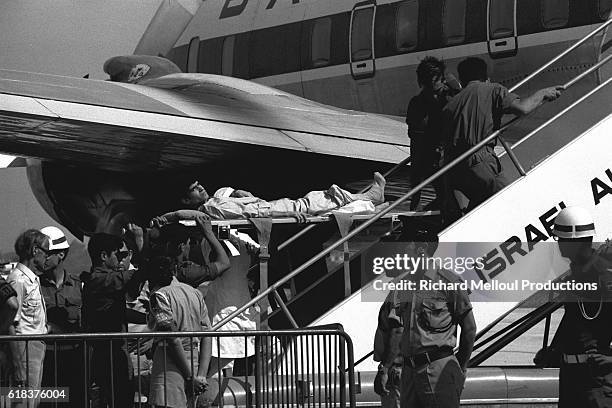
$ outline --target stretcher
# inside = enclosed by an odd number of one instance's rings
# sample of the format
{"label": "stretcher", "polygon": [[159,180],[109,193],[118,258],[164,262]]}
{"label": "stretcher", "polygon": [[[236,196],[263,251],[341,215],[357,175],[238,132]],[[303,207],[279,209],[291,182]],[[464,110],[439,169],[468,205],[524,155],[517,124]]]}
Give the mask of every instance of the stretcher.
{"label": "stretcher", "polygon": [[[296,219],[291,217],[275,218],[268,218],[272,224],[297,224],[301,225],[314,224],[329,222],[334,220],[334,214],[327,214],[329,215],[307,216],[305,223],[299,223]],[[434,210],[432,211],[411,211],[391,212],[380,218],[382,219],[399,221],[400,217],[416,217],[435,216],[440,215],[440,211]],[[212,227],[229,227],[239,229],[244,229],[253,228],[252,219],[230,219],[226,220],[211,220]],[[353,214],[349,213],[343,213],[351,216],[354,221],[363,221],[371,218],[377,213],[370,213],[366,214],[360,213]],[[178,222],[189,227],[196,227],[196,220],[182,220]]]}
{"label": "stretcher", "polygon": [[[303,235],[317,224],[335,222],[342,237],[346,237],[354,223],[367,221],[378,213],[348,213],[337,211],[333,211],[328,214],[316,216],[307,216],[305,222],[299,222],[293,217],[277,218],[259,218],[224,220],[216,220],[210,221],[220,240],[224,241],[231,251],[230,235],[238,236],[237,229],[255,229],[257,233],[257,240],[256,244],[246,233],[242,241],[258,248],[259,266],[259,285],[261,292],[269,287],[268,276],[268,265],[270,257],[270,237],[273,226],[281,224],[303,226],[304,228],[289,240],[278,246],[277,250],[280,250]],[[341,248],[342,254],[342,262],[329,270],[327,275],[318,280],[315,284],[319,283],[327,277],[335,273],[341,267],[344,273],[344,294],[346,298],[352,293],[351,286],[350,262],[364,250],[351,251],[348,240]],[[381,219],[381,224],[388,223],[387,232],[381,236],[390,234],[400,226],[402,219],[409,218],[434,217],[440,215],[440,211],[399,211],[386,213]],[[260,301],[260,323],[262,328],[267,327],[267,320],[273,312],[266,297]],[[275,298],[281,309],[285,311],[293,327],[298,327],[297,323],[291,316],[284,301],[275,290]],[[196,222],[192,220],[182,220],[181,224],[191,227],[196,227]],[[386,205],[377,207],[378,211]]]}

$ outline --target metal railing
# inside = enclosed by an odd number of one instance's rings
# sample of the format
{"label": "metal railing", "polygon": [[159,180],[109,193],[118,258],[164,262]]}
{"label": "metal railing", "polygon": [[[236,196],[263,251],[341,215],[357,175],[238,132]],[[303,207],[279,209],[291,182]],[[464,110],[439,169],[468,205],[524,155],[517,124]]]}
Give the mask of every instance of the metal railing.
{"label": "metal railing", "polygon": [[[247,309],[262,300],[272,292],[276,292],[284,284],[324,257],[336,248],[349,240],[385,215],[393,210],[420,190],[448,172],[461,162],[497,138],[514,123],[518,120],[518,117],[511,120],[493,133],[460,155],[420,183],[387,207],[334,243],[276,282],[245,304],[213,326],[213,330],[217,330]],[[612,24],[612,20],[608,20],[576,43],[542,66],[510,89],[511,92],[515,90],[536,76],[594,36]],[[610,55],[563,85],[563,90],[568,88],[606,64],[610,59]],[[516,168],[523,177],[527,174],[509,145],[500,138],[502,145]],[[288,319],[294,320],[289,312]]]}
{"label": "metal railing", "polygon": [[[70,406],[103,407],[149,406],[151,402],[165,406],[176,392],[177,382],[183,384],[185,380],[173,360],[169,345],[171,339],[180,339],[192,374],[197,373],[200,349],[212,348],[211,366],[207,376],[208,390],[200,396],[186,383],[184,394],[190,408],[197,402],[218,406],[230,405],[236,407],[304,407],[355,408],[355,389],[353,347],[350,337],[340,329],[313,329],[272,331],[194,332],[109,333],[0,336],[0,344],[5,346],[13,342],[26,343],[26,351],[33,343],[45,342],[54,355],[54,379],[44,378],[41,384],[17,384],[11,381],[5,368],[0,367],[3,389],[24,390],[36,388],[64,389],[64,397],[44,398],[43,402],[65,406],[60,403],[70,402]],[[220,350],[229,345],[221,342],[231,340],[236,353],[236,341],[242,342],[243,355],[234,359],[234,375],[224,375],[223,366],[229,360],[218,360]],[[26,352],[25,361],[26,371],[44,369],[44,361]],[[7,403],[7,395],[0,395],[3,401]],[[206,339],[210,339],[212,347],[206,345]],[[74,366],[83,370],[70,370]]]}

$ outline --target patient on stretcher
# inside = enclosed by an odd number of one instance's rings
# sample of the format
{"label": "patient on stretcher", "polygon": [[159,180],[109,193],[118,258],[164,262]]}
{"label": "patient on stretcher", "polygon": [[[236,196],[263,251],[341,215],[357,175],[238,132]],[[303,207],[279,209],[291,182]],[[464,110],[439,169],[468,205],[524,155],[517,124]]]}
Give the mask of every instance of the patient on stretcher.
{"label": "patient on stretcher", "polygon": [[188,209],[171,212],[154,218],[152,224],[159,226],[169,223],[194,219],[199,214],[204,213],[213,219],[240,219],[258,217],[270,217],[274,218],[293,217],[302,223],[309,216],[321,215],[330,211],[339,209],[357,201],[363,201],[373,210],[374,206],[384,202],[384,192],[386,181],[380,173],[376,172],[374,176],[373,184],[367,192],[359,194],[351,193],[335,185],[324,191],[311,191],[301,198],[295,200],[286,198],[269,201],[258,198],[247,192],[226,187],[217,191],[211,198],[203,186],[197,181],[193,181],[185,190],[180,202]]}

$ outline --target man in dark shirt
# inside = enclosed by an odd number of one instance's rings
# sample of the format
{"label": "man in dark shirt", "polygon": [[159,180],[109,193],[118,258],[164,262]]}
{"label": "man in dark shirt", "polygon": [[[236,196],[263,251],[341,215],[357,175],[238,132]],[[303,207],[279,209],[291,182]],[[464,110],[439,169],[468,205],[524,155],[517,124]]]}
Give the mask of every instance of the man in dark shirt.
{"label": "man in dark shirt", "polygon": [[[561,95],[561,87],[543,88],[527,98],[521,98],[517,95],[509,92],[505,87],[497,83],[490,83],[488,77],[488,68],[486,62],[480,58],[470,57],[458,64],[458,72],[463,90],[449,101],[443,111],[443,121],[445,141],[445,161],[449,162],[474,146],[500,128],[502,116],[506,114],[526,115],[546,101],[552,101]],[[494,151],[495,142],[492,142],[471,155],[451,172],[451,187],[463,192],[470,201],[468,210],[472,209],[500,190],[508,184],[500,162]]]}
{"label": "man in dark shirt", "polygon": [[[77,277],[67,272],[64,266],[64,262],[68,254],[70,246],[63,232],[55,226],[49,226],[40,230],[49,237],[49,250],[44,266],[44,271],[41,277],[41,289],[46,305],[48,330],[49,334],[70,333],[80,332],[81,315],[81,282]],[[60,342],[47,342],[46,347],[42,384],[46,387],[70,387],[70,402],[76,406],[83,406],[83,379],[85,375],[84,368],[83,351],[79,342]],[[44,403],[40,406],[53,406],[49,403]]]}
{"label": "man in dark shirt", "polygon": [[571,279],[583,283],[597,283],[597,290],[565,294],[565,313],[550,347],[561,353],[561,359],[559,385],[559,408],[572,408],[576,407],[593,408],[612,407],[612,352],[610,346],[612,338],[612,247],[608,242],[595,250],[591,244],[595,235],[595,228],[592,216],[587,210],[579,207],[567,207],[561,211],[555,219],[553,232],[557,238],[561,255],[570,259]]}
{"label": "man in dark shirt", "polygon": [[[408,135],[411,141],[411,182],[413,186],[421,182],[439,169],[441,162],[442,128],[442,110],[450,98],[460,90],[460,85],[453,77],[447,82],[444,62],[434,57],[428,56],[421,61],[417,68],[417,81],[422,90],[410,100],[406,115],[406,122],[408,126]],[[433,184],[436,191],[437,206],[442,206],[445,197],[444,184],[442,180],[438,178]],[[419,191],[413,195],[410,205],[411,210],[417,210],[420,202],[421,192]]]}
{"label": "man in dark shirt", "polygon": [[[127,332],[126,297],[127,292],[133,297],[137,295],[141,279],[129,266],[132,253],[120,237],[103,233],[97,233],[92,236],[88,245],[88,250],[92,263],[91,272],[85,272],[80,276],[83,283],[83,317],[85,330],[92,332]],[[114,397],[114,408],[131,407],[133,404],[134,390],[132,382],[133,372],[125,341],[116,340],[112,342],[112,356],[111,352],[111,341],[100,341],[93,344],[92,362],[93,378],[95,383],[100,386],[105,397],[109,403]],[[111,385],[111,359],[113,383]]]}

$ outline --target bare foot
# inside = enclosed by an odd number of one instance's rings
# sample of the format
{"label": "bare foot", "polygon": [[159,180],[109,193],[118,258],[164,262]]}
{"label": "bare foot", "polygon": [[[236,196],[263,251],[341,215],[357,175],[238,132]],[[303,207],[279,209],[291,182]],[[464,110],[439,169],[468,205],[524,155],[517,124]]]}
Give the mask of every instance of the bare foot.
{"label": "bare foot", "polygon": [[380,204],[384,202],[384,192],[386,181],[384,177],[379,172],[375,172],[372,187],[364,194],[365,198],[371,201],[376,205]]}

